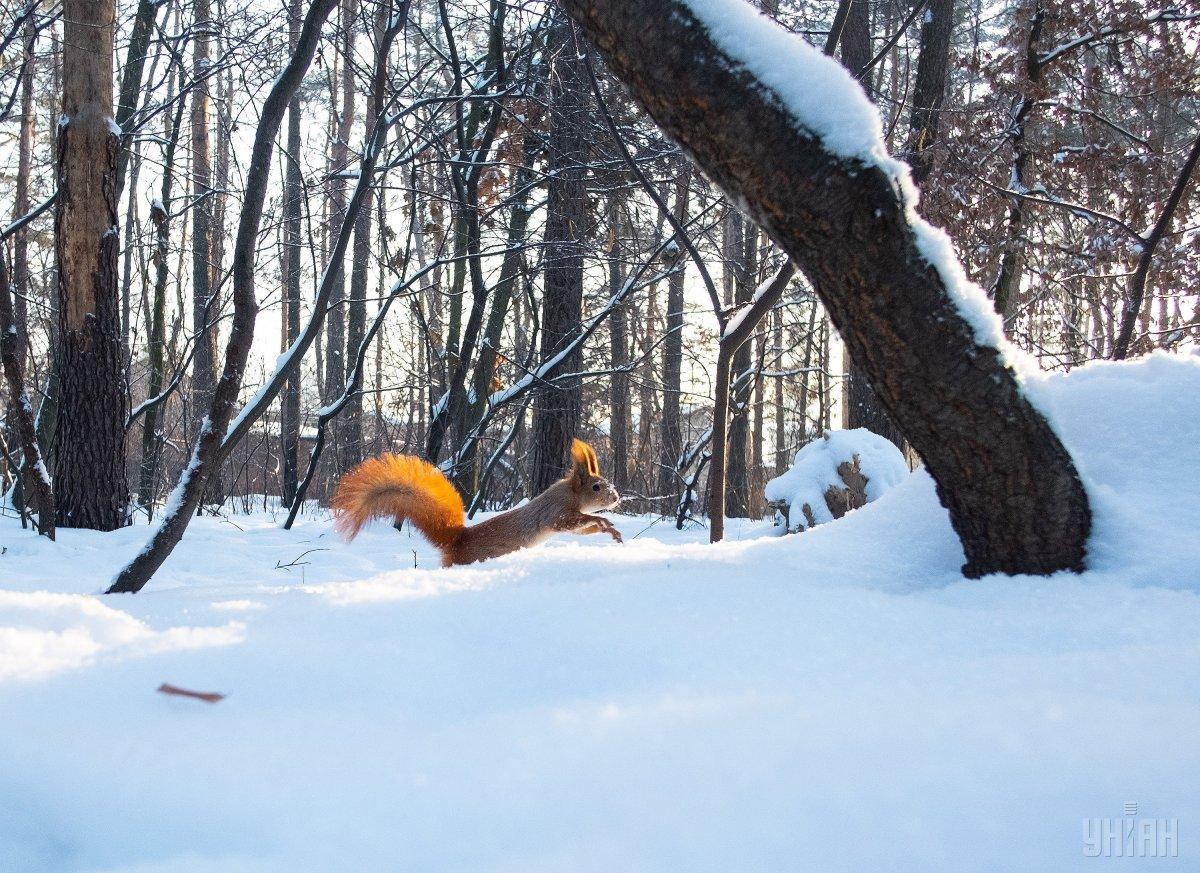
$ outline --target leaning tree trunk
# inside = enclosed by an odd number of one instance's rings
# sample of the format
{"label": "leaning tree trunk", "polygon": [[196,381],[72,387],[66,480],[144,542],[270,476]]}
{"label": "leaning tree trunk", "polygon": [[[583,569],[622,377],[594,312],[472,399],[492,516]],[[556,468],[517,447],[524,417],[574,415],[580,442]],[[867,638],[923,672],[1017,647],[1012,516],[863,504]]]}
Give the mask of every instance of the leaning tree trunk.
{"label": "leaning tree trunk", "polygon": [[64,31],[62,114],[58,129],[58,188],[55,239],[58,266],[59,334],[56,360],[61,396],[57,419],[56,486],[58,526],[113,530],[126,524],[127,488],[125,478],[124,416],[126,394],[121,355],[122,341],[117,276],[119,238],[116,187],[119,139],[113,116],[113,50],[114,0],[66,0],[63,7]]}
{"label": "leaning tree trunk", "polygon": [[[549,360],[569,343],[581,323],[584,240],[588,211],[585,175],[587,103],[587,76],[581,54],[585,49],[570,20],[564,16],[554,27],[553,45],[556,50],[551,101],[551,129],[547,140],[549,160],[547,214],[545,228],[545,261],[540,360]],[[533,445],[531,488],[537,494],[561,477],[571,443],[581,420],[581,382],[578,377],[540,387],[535,395],[532,433]],[[577,346],[559,365],[567,373],[579,371],[583,353]]]}
{"label": "leaning tree trunk", "polygon": [[[170,506],[147,545],[118,574],[106,593],[133,593],[141,590],[179,542],[200,502],[209,478],[227,453],[227,437],[252,344],[258,307],[254,287],[256,245],[265,204],[271,161],[285,110],[315,55],[322,26],[337,0],[315,0],[308,9],[294,53],[274,83],[264,103],[247,166],[246,182],[233,253],[233,314],[224,367],[205,420],[206,424],[196,438],[189,462],[175,488]],[[264,396],[262,404],[252,404],[241,424],[252,421],[251,412],[257,415],[272,398]]]}
{"label": "leaning tree trunk", "polygon": [[852,358],[862,368],[887,411],[927,465],[966,553],[965,575],[978,576],[991,572],[1038,573],[1082,569],[1091,518],[1087,497],[1068,453],[1042,416],[1031,405],[997,349],[979,343],[939,273],[921,254],[908,209],[894,180],[876,165],[837,155],[808,130],[749,69],[716,44],[690,4],[682,0],[562,0],[650,114],[736,202],[740,202],[809,278],[841,333]]}

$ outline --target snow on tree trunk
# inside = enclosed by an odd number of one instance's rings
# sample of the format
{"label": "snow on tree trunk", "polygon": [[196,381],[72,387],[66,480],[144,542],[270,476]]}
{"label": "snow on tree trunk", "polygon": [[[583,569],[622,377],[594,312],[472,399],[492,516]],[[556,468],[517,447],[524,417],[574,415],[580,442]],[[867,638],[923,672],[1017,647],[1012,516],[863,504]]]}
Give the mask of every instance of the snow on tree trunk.
{"label": "snow on tree trunk", "polygon": [[1046,421],[1025,396],[1006,356],[1012,354],[986,296],[967,281],[947,238],[915,214],[917,196],[906,167],[886,154],[879,115],[845,68],[738,0],[563,0],[566,6],[649,113],[737,203],[743,206],[808,277],[890,417],[926,463],[965,549],[967,576],[996,572],[1037,573],[1082,569],[1091,518],[1087,498],[1070,456]]}

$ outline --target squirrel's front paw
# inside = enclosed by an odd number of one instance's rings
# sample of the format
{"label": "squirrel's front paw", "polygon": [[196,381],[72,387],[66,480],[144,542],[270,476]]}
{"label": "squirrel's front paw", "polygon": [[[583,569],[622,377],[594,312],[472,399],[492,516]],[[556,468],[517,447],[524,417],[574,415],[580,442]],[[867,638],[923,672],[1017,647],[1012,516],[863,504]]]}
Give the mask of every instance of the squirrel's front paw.
{"label": "squirrel's front paw", "polygon": [[623,543],[623,539],[622,536],[615,526],[610,523],[608,524],[607,531],[617,543]]}

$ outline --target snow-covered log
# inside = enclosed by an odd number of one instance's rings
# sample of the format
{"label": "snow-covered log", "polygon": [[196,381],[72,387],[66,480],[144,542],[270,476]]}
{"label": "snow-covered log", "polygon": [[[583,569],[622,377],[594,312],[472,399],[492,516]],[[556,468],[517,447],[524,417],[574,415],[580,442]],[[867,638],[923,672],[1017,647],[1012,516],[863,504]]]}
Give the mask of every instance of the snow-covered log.
{"label": "snow-covered log", "polygon": [[890,418],[924,460],[966,551],[966,575],[1081,570],[1092,519],[1087,498],[1069,453],[1022,390],[1002,328],[983,292],[967,280],[947,236],[920,218],[908,168],[888,155],[879,114],[848,71],[799,37],[776,25],[743,0],[563,0],[616,73],[660,126],[770,235],[812,283],[844,340],[850,356],[871,383]]}
{"label": "snow-covered log", "polygon": [[830,432],[802,447],[787,471],[766,483],[765,497],[781,516],[788,532],[800,531],[840,518],[849,512],[877,499],[905,478],[909,471],[903,455],[891,441],[864,428]]}

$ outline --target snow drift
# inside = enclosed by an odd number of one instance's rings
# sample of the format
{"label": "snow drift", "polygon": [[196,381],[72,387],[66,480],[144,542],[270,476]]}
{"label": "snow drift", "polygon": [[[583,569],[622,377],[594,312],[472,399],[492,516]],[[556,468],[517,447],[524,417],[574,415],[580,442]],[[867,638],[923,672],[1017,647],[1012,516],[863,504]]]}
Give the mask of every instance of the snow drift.
{"label": "snow drift", "polygon": [[789,528],[795,529],[833,521],[835,516],[825,500],[828,489],[845,489],[847,485],[839,470],[843,463],[857,464],[857,470],[866,481],[864,490],[866,502],[873,502],[902,481],[909,473],[903,454],[888,440],[864,428],[832,431],[802,447],[788,470],[765,484],[765,496],[768,501],[789,504]]}
{"label": "snow drift", "polygon": [[[628,543],[568,537],[482,565],[441,571],[431,548],[382,524],[345,546],[320,517],[283,532],[266,516],[199,519],[154,582],[139,596],[93,596],[145,533],[64,531],[56,545],[0,521],[3,655],[15,663],[0,678],[0,870],[9,871],[757,871],[1088,871],[1104,863],[1083,854],[1087,820],[1122,817],[1127,801],[1146,819],[1179,819],[1178,869],[1196,869],[1200,722],[1200,551],[1194,534],[1200,491],[1200,359],[1159,355],[1128,364],[1098,364],[1029,382],[1084,474],[1096,518],[1086,574],[963,580],[961,551],[928,477],[919,470],[863,509],[797,537],[770,538],[768,522],[730,523],[730,541],[710,547],[701,529],[680,534],[648,517],[619,519]],[[214,705],[154,693],[162,682],[229,695]],[[1153,859],[1122,858],[1122,869],[1164,866]]]}

